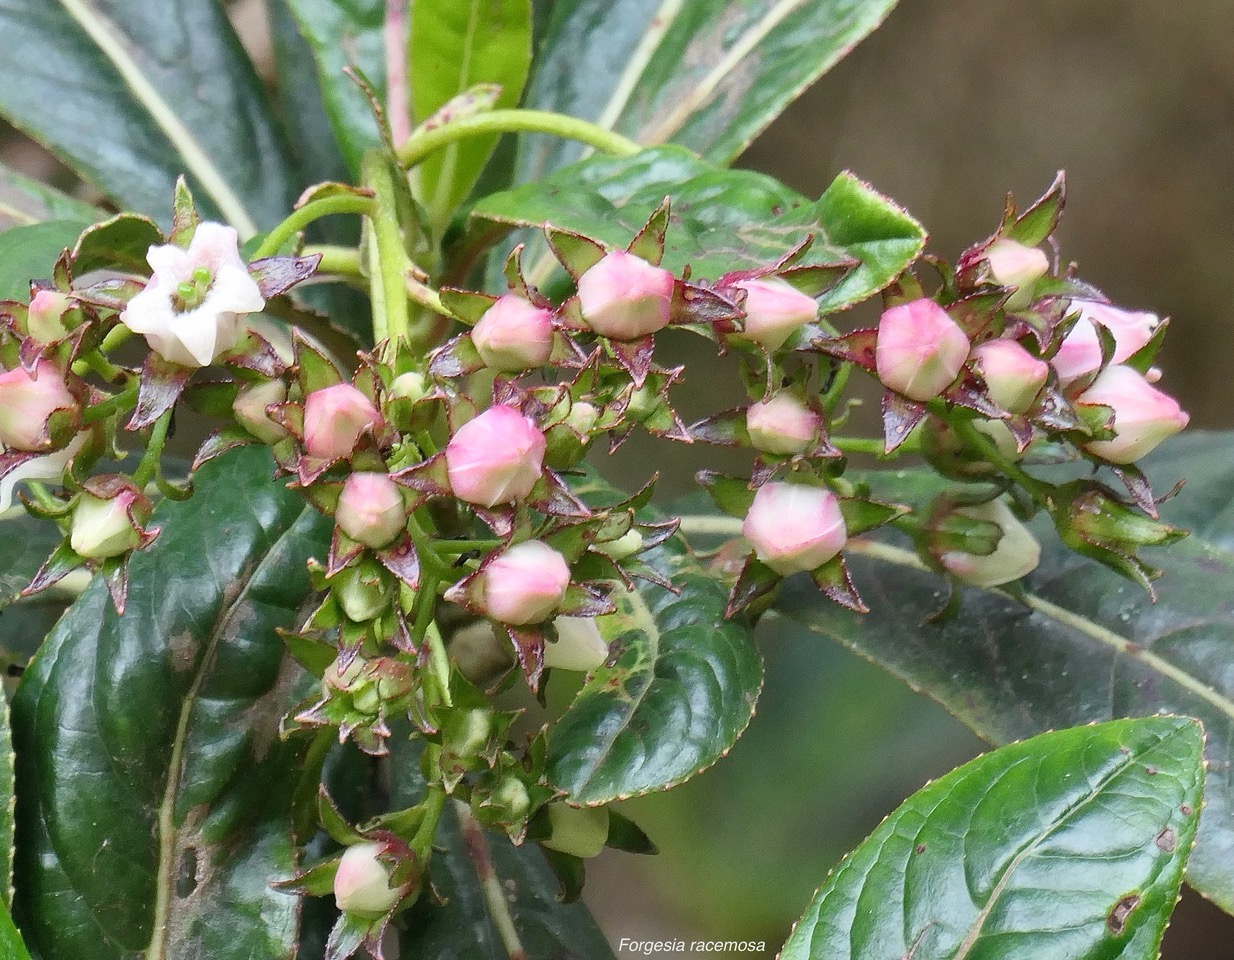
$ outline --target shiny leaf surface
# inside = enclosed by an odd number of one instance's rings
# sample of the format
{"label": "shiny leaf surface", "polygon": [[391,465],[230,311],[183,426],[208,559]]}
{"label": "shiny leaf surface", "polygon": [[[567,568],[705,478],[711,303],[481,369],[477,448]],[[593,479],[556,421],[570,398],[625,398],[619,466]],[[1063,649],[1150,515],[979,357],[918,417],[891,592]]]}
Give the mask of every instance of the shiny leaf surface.
{"label": "shiny leaf surface", "polygon": [[800,264],[834,264],[856,259],[861,264],[821,301],[827,309],[837,309],[866,298],[889,283],[920,254],[926,236],[922,228],[909,214],[850,174],[840,174],[819,200],[811,201],[772,178],[749,171],[727,171],[697,158],[679,146],[649,149],[627,158],[595,157],[560,171],[541,183],[526,185],[483,198],[472,211],[473,218],[498,224],[536,226],[548,223],[624,248],[667,195],[673,204],[664,265],[674,272],[689,264],[695,278],[716,279],[725,272],[771,265],[805,241],[813,240]]}
{"label": "shiny leaf surface", "polygon": [[614,592],[618,612],[597,622],[610,648],[609,660],[591,676],[568,709],[550,731],[548,779],[578,804],[599,804],[660,789],[682,782],[712,765],[732,747],[751,719],[762,682],[762,664],[747,623],[723,618],[728,593],[720,583],[705,573],[678,538],[671,539],[642,557],[681,591],[677,595],[659,586],[642,584],[634,592]]}
{"label": "shiny leaf surface", "polygon": [[281,220],[290,194],[285,149],[270,115],[264,91],[220,4],[186,0],[164,0],[154,20],[148,4],[135,0],[14,0],[0,7],[0,33],[5,39],[5,56],[0,59],[0,113],[125,207],[169,222],[175,177],[187,173],[203,212],[231,222],[246,237]]}
{"label": "shiny leaf surface", "polygon": [[30,284],[33,279],[50,279],[56,261],[65,250],[71,250],[87,222],[68,220],[52,220],[13,228],[0,234],[0,300],[28,302],[30,298]]}
{"label": "shiny leaf surface", "polygon": [[95,582],[66,613],[23,678],[12,708],[19,763],[17,914],[32,945],[45,960],[146,957],[289,958],[295,948],[296,898],[272,889],[269,882],[294,870],[289,810],[300,746],[278,741],[278,720],[300,693],[304,675],[287,654],[274,628],[292,626],[308,594],[307,555],[323,552],[327,524],[296,495],[270,479],[273,465],[266,451],[249,447],[213,461],[200,470],[193,499],[160,505],[154,521],[164,529],[153,547],[131,559],[127,612],[118,618],[101,582]]}
{"label": "shiny leaf surface", "polygon": [[[1179,496],[1162,507],[1163,520],[1194,531],[1190,538],[1144,555],[1166,573],[1156,584],[1160,600],[1154,605],[1142,590],[1092,562],[1062,549],[1052,529],[1034,526],[1044,551],[1041,566],[1027,578],[1024,603],[1002,592],[965,588],[957,616],[940,623],[925,620],[944,604],[946,585],[905,549],[888,543],[864,545],[850,552],[853,577],[873,612],[860,619],[823,600],[808,582],[788,581],[776,608],[787,617],[858,652],[939,701],[976,732],[992,742],[1006,742],[1050,729],[1119,717],[1174,713],[1200,718],[1208,732],[1206,754],[1212,770],[1198,842],[1188,866],[1188,883],[1228,911],[1234,911],[1234,791],[1228,772],[1234,759],[1234,515],[1230,505],[1234,482],[1234,438],[1229,434],[1195,432],[1167,443],[1144,464],[1155,489],[1166,490],[1180,477],[1189,480]],[[928,475],[909,472],[893,486],[907,495],[931,482]]]}
{"label": "shiny leaf surface", "polygon": [[1184,863],[1197,827],[1203,779],[1201,727],[1189,718],[1159,717],[1076,728],[1045,734],[981,756],[925,787],[902,805],[832,873],[791,935],[781,960],[882,960],[898,957],[920,960],[1153,960],[1178,894]]}
{"label": "shiny leaf surface", "polygon": [[[528,105],[589,119],[647,145],[678,142],[723,165],[732,161],[792,100],[874,29],[894,6],[894,0],[738,0],[719,4],[682,0],[564,0],[555,4],[541,55],[528,94]],[[538,179],[581,156],[580,146],[543,137],[525,137],[520,148],[519,179],[524,182]]]}

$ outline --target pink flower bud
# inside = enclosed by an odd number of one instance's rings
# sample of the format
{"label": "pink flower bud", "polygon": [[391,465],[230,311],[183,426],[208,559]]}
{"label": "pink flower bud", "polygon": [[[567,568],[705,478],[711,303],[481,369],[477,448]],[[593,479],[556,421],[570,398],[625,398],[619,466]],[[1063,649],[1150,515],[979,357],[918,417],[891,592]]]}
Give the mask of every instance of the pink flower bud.
{"label": "pink flower bud", "polygon": [[876,367],[879,379],[887,387],[913,400],[925,402],[941,394],[956,378],[968,357],[970,344],[965,334],[941,307],[928,298],[920,298],[909,302],[891,307],[884,311],[879,322],[876,349]]}
{"label": "pink flower bud", "polygon": [[389,869],[378,857],[385,852],[385,844],[374,842],[365,842],[349,847],[340,860],[334,881],[333,890],[338,909],[344,912],[372,916],[381,916],[397,904],[403,895],[400,889],[391,887]]}
{"label": "pink flower bud", "polygon": [[799,454],[810,448],[817,440],[822,420],[820,415],[791,393],[778,393],[767,400],[750,405],[746,411],[746,423],[750,441],[753,447],[762,452],[779,455]]}
{"label": "pink flower bud", "polygon": [[1061,382],[1065,384],[1097,370],[1101,363],[1101,349],[1096,324],[1105,327],[1113,336],[1115,345],[1111,363],[1119,364],[1131,357],[1149,342],[1160,321],[1156,314],[1124,310],[1109,304],[1094,301],[1072,300],[1071,311],[1078,311],[1080,316],[1063,341],[1051,362],[1058,374]]}
{"label": "pink flower bud", "polygon": [[350,384],[343,383],[309,393],[305,401],[304,420],[304,446],[310,455],[327,461],[351,456],[363,431],[380,423],[380,415],[373,403],[366,395]]}
{"label": "pink flower bud", "polygon": [[818,305],[814,299],[799,291],[780,278],[772,277],[737,281],[734,286],[747,291],[743,309],[746,315],[743,330],[734,336],[760,345],[769,351],[776,351],[801,327],[816,320],[819,314]]}
{"label": "pink flower bud", "polygon": [[570,569],[564,558],[558,551],[539,541],[527,541],[511,547],[484,568],[482,593],[484,608],[488,615],[501,622],[516,626],[538,623],[548,619],[564,599],[570,580]]}
{"label": "pink flower bud", "polygon": [[742,532],[753,547],[757,558],[777,573],[784,575],[815,569],[839,554],[848,537],[838,498],[830,490],[780,482],[770,482],[759,488],[743,523]]}
{"label": "pink flower bud", "polygon": [[143,510],[144,498],[135,487],[123,488],[113,497],[104,499],[89,493],[82,493],[75,506],[70,527],[70,546],[80,556],[92,559],[105,559],[120,555],[137,547],[141,541],[141,532],[132,514]]}
{"label": "pink flower bud", "polygon": [[73,302],[65,293],[44,289],[37,292],[31,300],[28,308],[27,330],[30,336],[40,343],[52,343],[63,339],[69,331],[64,321],[64,314],[73,307]]}
{"label": "pink flower bud", "polygon": [[548,361],[552,350],[553,327],[551,311],[541,308],[514,294],[508,294],[499,298],[483,315],[472,330],[471,339],[485,365],[494,370],[505,372],[516,372],[543,365]]}
{"label": "pink flower bud", "polygon": [[1141,458],[1163,441],[1181,431],[1190,420],[1175,399],[1149,384],[1145,378],[1132,368],[1120,365],[1113,365],[1104,370],[1076,402],[1081,405],[1099,405],[1109,407],[1114,411],[1113,439],[1088,441],[1084,446],[1087,451],[1112,463],[1129,464]]}
{"label": "pink flower bud", "polygon": [[544,652],[544,665],[550,668],[589,673],[599,668],[608,658],[609,647],[599,631],[595,618],[585,617],[559,616],[554,621],[557,637],[556,641],[547,643]]}
{"label": "pink flower bud", "polygon": [[336,520],[340,529],[351,539],[375,549],[387,546],[406,530],[407,512],[401,489],[387,474],[372,472],[358,472],[350,474],[345,483],[336,509]]}
{"label": "pink flower bud", "polygon": [[945,569],[962,582],[979,587],[993,587],[1021,578],[1037,567],[1040,559],[1040,547],[1034,537],[1012,512],[1006,502],[1001,498],[983,504],[957,508],[954,512],[970,519],[995,523],[1003,532],[993,552],[987,555],[979,555],[956,550],[946,551],[939,556],[939,561]]}
{"label": "pink flower bud", "polygon": [[528,495],[541,475],[546,445],[544,434],[514,407],[498,405],[490,408],[460,428],[447,445],[445,452],[448,479],[452,491],[460,500],[486,507],[513,502]]}
{"label": "pink flower bud", "polygon": [[616,340],[635,340],[657,332],[669,323],[675,282],[672,274],[624,251],[613,251],[585,272],[578,280],[578,299],[584,321],[596,334]]}
{"label": "pink flower bud", "polygon": [[25,451],[34,451],[48,446],[46,435],[49,417],[57,410],[77,409],[77,400],[68,389],[64,376],[50,361],[40,360],[36,366],[33,376],[20,367],[0,374],[0,443],[9,448]]}
{"label": "pink flower bud", "polygon": [[595,857],[604,849],[609,830],[609,813],[606,807],[592,807],[574,808],[561,803],[552,803],[547,809],[551,833],[548,839],[541,841],[544,847],[584,859]]}
{"label": "pink flower bud", "polygon": [[987,385],[990,398],[1001,408],[1013,414],[1024,414],[1032,405],[1047,380],[1049,369],[1048,363],[1032,356],[1019,342],[1008,339],[988,340],[974,348],[971,355],[977,369]]}
{"label": "pink flower bud", "polygon": [[282,425],[271,420],[267,412],[269,406],[284,402],[287,396],[287,386],[280,380],[271,380],[242,387],[233,403],[233,413],[238,423],[254,436],[268,444],[274,444],[288,435],[287,431]]}
{"label": "pink flower bud", "polygon": [[1030,247],[1008,238],[1003,238],[994,242],[986,251],[986,257],[992,278],[1001,286],[1016,287],[1031,283],[1045,275],[1049,270],[1049,260],[1043,251],[1034,247]]}

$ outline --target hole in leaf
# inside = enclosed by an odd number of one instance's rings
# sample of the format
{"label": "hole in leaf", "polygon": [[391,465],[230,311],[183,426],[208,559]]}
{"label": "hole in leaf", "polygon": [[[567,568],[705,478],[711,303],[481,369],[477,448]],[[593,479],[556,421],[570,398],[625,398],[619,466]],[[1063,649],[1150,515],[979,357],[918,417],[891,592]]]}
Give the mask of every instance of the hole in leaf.
{"label": "hole in leaf", "polygon": [[1142,898],[1137,894],[1129,894],[1122,897],[1115,905],[1107,917],[1107,925],[1112,934],[1116,936],[1121,935],[1126,927],[1128,918]]}
{"label": "hole in leaf", "polygon": [[190,847],[185,849],[181,857],[175,885],[175,894],[178,899],[190,897],[197,887],[197,856],[195,848]]}

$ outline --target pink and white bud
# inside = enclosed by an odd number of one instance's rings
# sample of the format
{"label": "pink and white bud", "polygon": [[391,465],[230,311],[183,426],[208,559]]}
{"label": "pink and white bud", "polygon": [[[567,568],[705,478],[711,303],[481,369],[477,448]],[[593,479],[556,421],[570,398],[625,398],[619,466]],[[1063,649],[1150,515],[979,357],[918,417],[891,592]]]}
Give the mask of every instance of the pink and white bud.
{"label": "pink and white bud", "polygon": [[1010,287],[1018,287],[1032,283],[1044,276],[1049,270],[1049,260],[1043,251],[1035,247],[1030,247],[1008,238],[1001,238],[993,243],[986,251],[986,258],[992,279],[1001,286]]}
{"label": "pink and white bud", "polygon": [[284,402],[287,397],[287,387],[281,380],[270,380],[245,386],[239,392],[233,404],[233,413],[238,423],[254,436],[268,444],[273,444],[289,435],[287,430],[269,417],[268,408],[272,405]]}
{"label": "pink and white bud", "polygon": [[541,541],[527,541],[511,547],[485,567],[482,576],[482,605],[489,616],[501,622],[515,626],[539,623],[549,618],[564,600],[570,581],[570,569],[563,555]]}
{"label": "pink and white bud", "polygon": [[131,299],[119,318],[129,329],[144,336],[153,351],[169,362],[191,367],[205,367],[237,345],[243,332],[241,317],[261,310],[266,303],[240,255],[236,229],[209,221],[199,224],[186,250],[172,244],[150,247],[146,257],[154,273],[146,287]]}
{"label": "pink and white bud", "polygon": [[938,304],[926,297],[893,306],[884,311],[879,322],[876,349],[876,368],[879,379],[887,387],[913,400],[924,402],[938,396],[954,381],[968,358],[970,343],[963,331]]}
{"label": "pink and white bud", "polygon": [[671,273],[625,251],[612,251],[579,277],[577,293],[583,319],[596,334],[616,340],[635,340],[651,335],[670,323],[675,281]]}
{"label": "pink and white bud", "polygon": [[498,299],[482,316],[472,329],[471,339],[484,364],[491,369],[503,372],[517,372],[541,366],[547,362],[552,352],[553,331],[551,311],[537,306],[514,294],[506,294]]}
{"label": "pink and white bud", "polygon": [[397,904],[404,894],[401,889],[390,886],[390,870],[378,857],[385,852],[385,844],[374,842],[366,842],[350,846],[344,853],[339,863],[334,881],[333,890],[338,909],[344,912],[376,917],[383,915]]}
{"label": "pink and white bud", "polygon": [[36,292],[29,305],[27,317],[27,333],[40,343],[52,343],[63,339],[70,330],[64,321],[64,316],[75,304],[67,294],[57,291],[42,289]]}
{"label": "pink and white bud", "polygon": [[1002,533],[993,552],[985,556],[961,551],[946,551],[939,556],[939,561],[948,572],[962,582],[978,587],[995,587],[1023,577],[1037,567],[1040,559],[1040,546],[1029,531],[1014,514],[1004,499],[1000,498],[983,504],[957,508],[955,512],[969,519],[994,523],[1001,529]]}
{"label": "pink and white bud", "polygon": [[1160,322],[1156,314],[1139,311],[1130,311],[1096,301],[1072,300],[1071,309],[1081,314],[1062,342],[1051,362],[1063,385],[1099,369],[1102,358],[1097,325],[1105,327],[1114,337],[1114,350],[1110,363],[1121,364],[1148,344]]}
{"label": "pink and white bud", "polygon": [[353,540],[375,549],[386,547],[405,531],[407,524],[407,512],[402,490],[387,474],[374,472],[358,472],[350,474],[345,483],[336,509],[336,521],[340,529]]}
{"label": "pink and white bud", "polygon": [[751,444],[756,450],[775,455],[787,455],[803,453],[817,442],[822,422],[821,416],[809,407],[799,398],[791,393],[783,392],[748,407],[746,411],[746,425]]}
{"label": "pink and white bud", "polygon": [[110,499],[104,499],[89,493],[83,493],[75,505],[70,527],[70,546],[80,556],[91,559],[105,559],[120,555],[139,546],[142,534],[132,514],[142,506],[144,498],[135,487],[123,489]]}
{"label": "pink and white bud", "polygon": [[997,339],[984,342],[973,349],[971,358],[987,386],[990,399],[1002,409],[1014,414],[1022,414],[1030,409],[1048,378],[1049,364],[1031,355],[1019,342],[1009,339]]}
{"label": "pink and white bud", "polygon": [[22,366],[0,374],[0,442],[7,448],[24,451],[35,451],[47,446],[46,433],[50,416],[58,410],[76,410],[78,402],[68,388],[63,374],[49,361],[39,360],[32,376]]}
{"label": "pink and white bud", "polygon": [[364,431],[377,425],[381,419],[379,412],[370,399],[353,385],[343,383],[312,392],[306,397],[304,411],[304,447],[310,455],[327,461],[348,457],[353,453],[357,443]]}
{"label": "pink and white bud", "polygon": [[550,837],[540,842],[544,847],[584,859],[595,857],[604,849],[609,831],[609,811],[604,807],[592,807],[574,808],[561,803],[552,803],[547,809],[550,828]]}
{"label": "pink and white bud", "polygon": [[781,482],[770,482],[759,488],[743,522],[742,533],[751,544],[758,559],[777,573],[784,575],[816,569],[838,555],[847,541],[847,532],[838,497],[831,490]]}
{"label": "pink and white bud", "polygon": [[746,315],[742,331],[732,336],[758,344],[770,352],[777,350],[801,327],[818,319],[819,309],[816,301],[780,278],[770,277],[736,281],[734,286],[747,292],[743,308]]}
{"label": "pink and white bud", "polygon": [[1121,365],[1112,365],[1102,372],[1093,383],[1077,400],[1078,405],[1102,405],[1114,410],[1113,439],[1088,441],[1083,447],[1090,453],[1117,465],[1134,463],[1164,441],[1186,427],[1190,419],[1174,398],[1154,387],[1134,369]]}
{"label": "pink and white bud", "polygon": [[36,480],[57,481],[61,479],[68,464],[84,444],[86,438],[86,434],[78,434],[66,447],[60,450],[27,460],[0,478],[0,512],[7,511],[12,505],[15,488],[22,482]]}
{"label": "pink and white bud", "polygon": [[549,668],[588,673],[597,669],[608,659],[609,647],[600,632],[595,618],[585,617],[557,616],[554,621],[557,637],[556,641],[547,643],[544,650],[544,665]]}
{"label": "pink and white bud", "polygon": [[496,404],[460,428],[448,443],[445,452],[448,479],[452,492],[463,501],[485,507],[517,501],[529,494],[542,473],[546,442],[542,432],[515,408]]}

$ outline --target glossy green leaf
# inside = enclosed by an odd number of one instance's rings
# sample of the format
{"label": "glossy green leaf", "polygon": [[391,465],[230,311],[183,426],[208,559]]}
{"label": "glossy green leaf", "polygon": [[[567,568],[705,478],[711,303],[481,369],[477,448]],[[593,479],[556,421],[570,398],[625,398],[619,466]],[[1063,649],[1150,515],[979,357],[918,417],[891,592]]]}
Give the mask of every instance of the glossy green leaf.
{"label": "glossy green leaf", "polygon": [[0,33],[5,39],[5,55],[0,58],[0,113],[53,152],[123,206],[168,222],[176,176],[187,174],[203,213],[231,222],[246,237],[281,220],[290,197],[286,154],[259,80],[220,4],[195,0],[163,0],[154,19],[148,4],[137,0],[14,0],[0,7]]}
{"label": "glossy green leaf", "polygon": [[[481,872],[490,866],[517,936],[527,958],[576,957],[592,960],[613,960],[613,952],[583,903],[559,903],[560,886],[537,844],[512,845],[505,837],[483,829],[466,811],[449,802],[441,819],[435,841],[437,849],[430,868],[433,885],[445,900],[434,904],[426,895],[408,914],[399,943],[402,960],[507,960],[512,954],[504,946],[481,888]],[[397,809],[419,802],[424,788],[419,773],[420,743],[396,736],[391,743],[392,802]]]}
{"label": "glossy green leaf", "polygon": [[[706,574],[679,539],[673,538],[642,557],[680,589],[678,595],[656,585],[642,585],[634,592],[614,592],[618,612],[597,622],[610,648],[609,660],[589,677],[580,693],[549,733],[548,778],[575,803],[593,805],[663,789],[683,781],[712,765],[732,747],[751,719],[764,674],[750,627],[740,620],[724,620],[727,591],[716,579]],[[588,495],[588,489],[576,486],[576,492]]]}
{"label": "glossy green leaf", "polygon": [[384,22],[385,18],[385,0],[287,0],[315,61],[326,111],[333,126],[335,136],[353,176],[358,176],[364,151],[379,144],[378,128],[368,100],[353,80],[343,72],[347,68],[358,70],[372,85],[381,100],[385,101],[386,73]]}
{"label": "glossy green leaf", "polygon": [[[529,105],[585,118],[645,144],[678,142],[723,165],[735,158],[792,100],[874,29],[894,5],[894,0],[739,0],[707,3],[684,0],[562,0],[556,4],[527,98]],[[581,156],[580,146],[543,137],[525,137],[520,149],[519,182],[535,181]]]}
{"label": "glossy green leaf", "polygon": [[1177,898],[1185,861],[1198,823],[1203,779],[1201,726],[1188,718],[1167,716],[1068,729],[1039,736],[976,758],[914,794],[832,873],[786,943],[781,960],[1030,960],[1153,960]]}
{"label": "glossy green leaf", "polygon": [[12,228],[0,234],[0,300],[30,301],[30,281],[37,279],[50,279],[57,260],[65,250],[71,250],[80,234],[89,223],[69,220],[53,220],[26,226]]}
{"label": "glossy green leaf", "polygon": [[[417,122],[424,122],[449,101],[481,83],[501,86],[495,109],[518,106],[531,63],[532,13],[530,0],[412,0],[409,66],[412,114]],[[420,199],[438,221],[449,216],[468,195],[497,144],[497,136],[470,138],[433,154],[417,167],[415,175]]]}
{"label": "glossy green leaf", "polygon": [[[907,550],[886,542],[848,551],[854,581],[873,612],[860,618],[823,600],[808,582],[788,581],[776,607],[783,615],[858,652],[939,701],[981,736],[1004,743],[1048,729],[1119,717],[1174,713],[1199,717],[1208,731],[1207,756],[1213,770],[1197,847],[1188,866],[1188,883],[1228,911],[1234,912],[1234,783],[1225,773],[1234,761],[1234,545],[1234,435],[1196,432],[1172,440],[1147,459],[1146,470],[1156,490],[1167,490],[1177,479],[1188,478],[1182,493],[1161,508],[1164,520],[1194,531],[1191,537],[1165,548],[1146,551],[1146,557],[1166,572],[1156,585],[1160,600],[1156,604],[1139,588],[1094,563],[1064,550],[1050,527],[1034,526],[1044,550],[1041,567],[1027,578],[1024,603],[996,590],[964,589],[958,615],[941,623],[926,621],[945,601],[947,586]],[[884,492],[899,491],[911,501],[914,488],[931,483],[930,475],[907,472],[898,479],[886,474]]]}
{"label": "glossy green leaf", "polygon": [[[28,585],[39,568],[62,539],[62,533],[55,523],[29,516],[19,506],[0,518],[0,609],[15,601],[23,589]],[[0,620],[0,638],[3,634],[4,623]]]}
{"label": "glossy green leaf", "polygon": [[30,955],[26,948],[19,932],[13,922],[8,910],[4,905],[0,903],[0,955],[7,960],[30,960]]}
{"label": "glossy green leaf", "polygon": [[58,219],[88,223],[103,217],[102,213],[94,208],[36,180],[23,176],[0,164],[0,233],[16,226],[27,226],[45,221]]}
{"label": "glossy green leaf", "polygon": [[[15,792],[14,787],[14,755],[12,747],[8,702],[4,691],[0,688],[0,911],[6,912],[11,907],[13,890],[12,886],[13,872]],[[4,942],[0,935],[0,943]]]}
{"label": "glossy green leaf", "polygon": [[813,241],[801,264],[830,264],[857,258],[861,264],[821,301],[826,309],[839,309],[877,292],[917,258],[925,244],[925,231],[909,214],[848,173],[840,174],[818,201],[811,201],[772,178],[754,172],[724,170],[679,147],[661,147],[626,158],[595,157],[559,171],[541,183],[525,185],[481,199],[472,212],[473,218],[501,225],[552,225],[588,235],[623,248],[667,195],[672,199],[672,216],[667,235],[665,266],[676,272],[689,263],[695,277],[712,280],[729,271],[770,265],[809,238]]}
{"label": "glossy green leaf", "polygon": [[66,613],[23,678],[13,704],[20,802],[18,814],[17,915],[31,944],[45,960],[126,960],[145,950],[148,957],[274,960],[293,956],[298,915],[296,897],[271,889],[270,882],[295,870],[289,803],[297,781],[300,743],[278,740],[279,717],[301,696],[304,675],[287,654],[275,628],[292,626],[309,593],[306,557],[324,550],[328,523],[282,483],[270,480],[274,468],[267,451],[247,447],[210,462],[197,474],[196,495],[186,502],[161,504],[154,521],[163,529],[154,546],[132,558],[127,611],[118,618],[101,582],[95,582]]}

